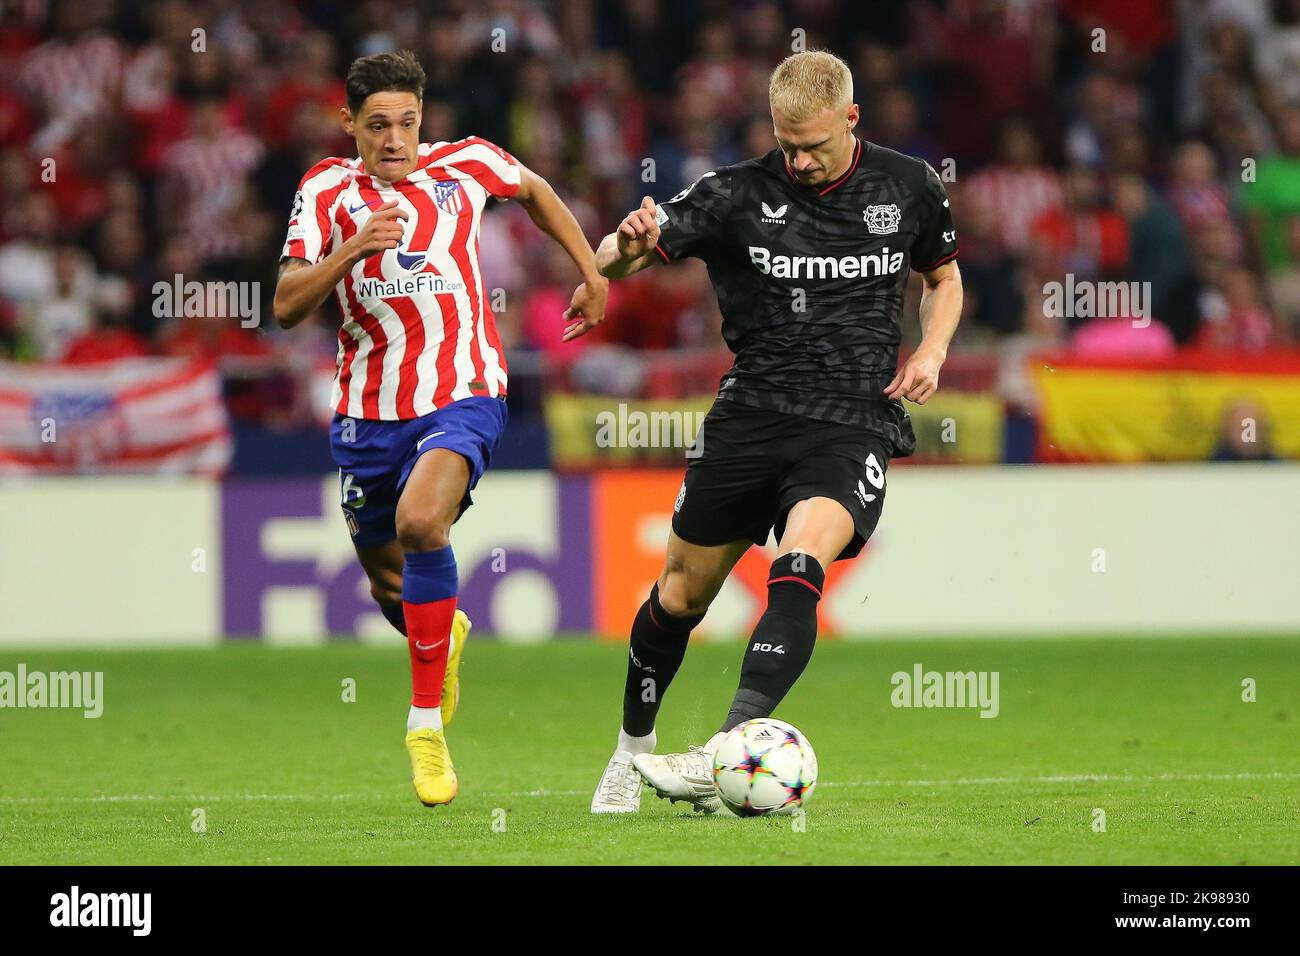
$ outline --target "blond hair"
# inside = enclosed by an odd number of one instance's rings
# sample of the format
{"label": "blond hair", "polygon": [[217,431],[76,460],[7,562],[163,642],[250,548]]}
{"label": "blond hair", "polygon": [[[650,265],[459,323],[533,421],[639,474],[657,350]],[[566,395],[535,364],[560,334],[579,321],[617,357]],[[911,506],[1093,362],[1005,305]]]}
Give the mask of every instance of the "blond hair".
{"label": "blond hair", "polygon": [[793,54],[782,61],[772,73],[769,86],[770,107],[791,122],[802,122],[828,108],[847,108],[852,101],[853,90],[852,75],[847,65],[838,57],[828,51],[808,51]]}

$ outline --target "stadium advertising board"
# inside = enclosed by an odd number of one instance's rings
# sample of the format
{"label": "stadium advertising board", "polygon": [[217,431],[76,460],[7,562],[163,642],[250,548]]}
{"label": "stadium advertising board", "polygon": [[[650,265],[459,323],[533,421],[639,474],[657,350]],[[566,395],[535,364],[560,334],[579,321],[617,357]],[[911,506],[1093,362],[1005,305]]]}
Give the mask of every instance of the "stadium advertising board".
{"label": "stadium advertising board", "polygon": [[[581,470],[617,465],[671,468],[679,467],[715,399],[713,395],[685,399],[631,400],[607,396],[553,393],[544,400],[552,463],[559,469]],[[1002,400],[995,394],[948,391],[937,394],[923,406],[909,407],[917,439],[917,459],[937,463],[992,464],[1002,460],[1005,411]]]}
{"label": "stadium advertising board", "polygon": [[[1287,464],[1136,467],[1117,471],[1085,467],[932,469],[899,467],[890,472],[885,517],[860,561],[832,566],[819,612],[825,636],[852,638],[899,634],[1232,633],[1294,629],[1300,622],[1300,554],[1300,468]],[[337,478],[320,480],[212,483],[201,480],[57,479],[11,486],[10,529],[0,554],[4,615],[0,615],[0,642],[12,646],[37,644],[202,643],[222,638],[314,643],[332,634],[389,642],[394,635],[371,601],[337,507]],[[578,477],[526,472],[489,474],[456,532],[462,606],[471,610],[480,632],[519,642],[596,633],[619,640],[657,573],[681,473],[622,469]],[[744,556],[698,632],[703,639],[732,639],[750,629],[761,611],[766,574],[775,551],[771,543]],[[1223,555],[1247,550],[1256,558],[1249,566],[1224,561]],[[77,600],[67,600],[61,581],[79,580]]]}

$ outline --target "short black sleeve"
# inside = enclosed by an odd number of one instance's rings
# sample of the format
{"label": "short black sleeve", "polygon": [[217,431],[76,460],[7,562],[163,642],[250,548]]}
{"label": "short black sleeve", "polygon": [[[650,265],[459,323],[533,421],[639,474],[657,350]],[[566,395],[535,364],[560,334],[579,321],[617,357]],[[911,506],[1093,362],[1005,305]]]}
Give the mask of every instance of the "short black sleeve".
{"label": "short black sleeve", "polygon": [[708,172],[669,200],[657,205],[657,221],[660,227],[659,252],[669,261],[692,256],[705,258],[711,245],[720,237],[731,203],[731,172],[725,169]]}
{"label": "short black sleeve", "polygon": [[911,250],[911,269],[922,272],[929,271],[955,258],[957,254],[956,232],[953,225],[950,204],[943,184],[935,170],[926,162],[924,181],[921,197],[919,232]]}

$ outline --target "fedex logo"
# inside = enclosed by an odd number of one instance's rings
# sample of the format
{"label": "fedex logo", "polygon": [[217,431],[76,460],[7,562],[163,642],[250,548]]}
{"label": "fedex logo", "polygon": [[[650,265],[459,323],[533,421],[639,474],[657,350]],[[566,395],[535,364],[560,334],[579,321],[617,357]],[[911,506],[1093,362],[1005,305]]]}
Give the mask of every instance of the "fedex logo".
{"label": "fedex logo", "polygon": [[[323,479],[228,483],[222,487],[222,575],[223,633],[230,638],[275,639],[371,636],[381,639],[398,636],[379,613],[354,552],[340,499],[339,477]],[[548,474],[488,474],[475,492],[475,505],[457,525],[453,543],[460,571],[460,602],[482,631],[528,640],[591,630],[594,583],[589,535],[591,496],[588,480],[559,480]],[[534,518],[520,523],[521,508]]]}

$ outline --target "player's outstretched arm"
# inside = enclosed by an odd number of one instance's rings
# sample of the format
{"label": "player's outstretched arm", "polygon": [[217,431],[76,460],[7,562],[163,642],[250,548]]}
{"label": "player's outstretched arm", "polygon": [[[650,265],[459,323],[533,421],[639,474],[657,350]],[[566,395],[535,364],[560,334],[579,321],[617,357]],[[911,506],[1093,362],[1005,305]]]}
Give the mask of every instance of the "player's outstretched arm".
{"label": "player's outstretched arm", "polygon": [[643,197],[641,206],[629,213],[615,232],[608,235],[601,242],[596,255],[596,260],[600,273],[611,280],[623,278],[656,264],[660,259],[655,250],[660,234],[656,214],[656,207],[652,197]]}
{"label": "player's outstretched arm", "polygon": [[569,324],[564,329],[563,342],[579,337],[603,321],[608,293],[608,281],[596,268],[594,255],[576,219],[546,180],[521,165],[520,172],[520,187],[513,198],[525,208],[533,222],[544,232],[562,246],[579,270],[584,281],[574,291],[569,307],[563,314],[563,320]]}
{"label": "player's outstretched arm", "polygon": [[920,310],[922,341],[884,391],[891,398],[906,398],[922,405],[937,391],[940,368],[946,359],[948,346],[960,320],[963,297],[961,278],[957,263],[953,261],[921,274],[924,281]]}
{"label": "player's outstretched arm", "polygon": [[289,329],[297,325],[314,312],[358,261],[383,250],[397,248],[403,233],[402,220],[410,217],[391,200],[376,208],[359,231],[327,257],[315,264],[296,258],[287,258],[281,263],[273,304],[274,315],[281,328]]}

